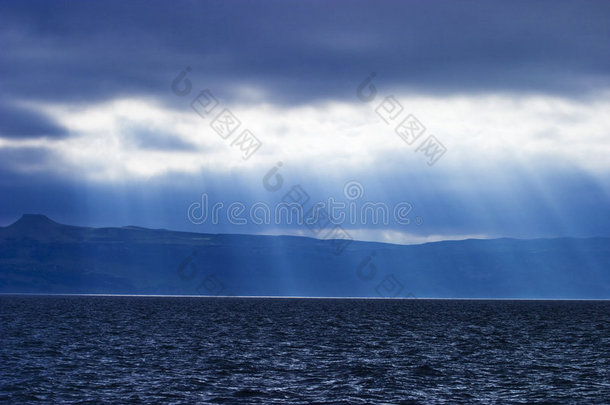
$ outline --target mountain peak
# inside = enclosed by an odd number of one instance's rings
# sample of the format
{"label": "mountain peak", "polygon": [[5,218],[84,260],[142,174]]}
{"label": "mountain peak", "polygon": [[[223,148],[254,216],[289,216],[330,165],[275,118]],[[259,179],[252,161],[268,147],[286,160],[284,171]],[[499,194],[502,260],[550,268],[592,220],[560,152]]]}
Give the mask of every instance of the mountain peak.
{"label": "mountain peak", "polygon": [[45,215],[41,214],[23,214],[19,220],[10,225],[10,227],[16,227],[14,226],[20,227],[25,226],[29,227],[52,226],[59,226],[60,224],[52,220]]}
{"label": "mountain peak", "polygon": [[0,231],[0,239],[13,238],[25,238],[43,241],[61,241],[74,240],[75,236],[74,232],[81,228],[64,225],[52,220],[45,215],[39,214],[24,214],[17,221]]}

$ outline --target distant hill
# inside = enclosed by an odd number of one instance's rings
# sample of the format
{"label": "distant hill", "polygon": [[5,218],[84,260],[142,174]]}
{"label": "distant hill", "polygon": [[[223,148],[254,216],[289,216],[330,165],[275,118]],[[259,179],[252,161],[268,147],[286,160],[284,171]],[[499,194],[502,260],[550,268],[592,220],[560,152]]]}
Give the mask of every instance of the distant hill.
{"label": "distant hill", "polygon": [[334,296],[387,297],[490,298],[581,298],[610,299],[610,238],[568,238],[525,240],[507,239],[448,241],[409,246],[353,241],[338,254],[342,242],[301,237],[187,233],[134,227],[110,228],[88,228],[60,224],[42,215],[25,215],[12,225],[0,228],[0,293],[94,293],[139,294]]}

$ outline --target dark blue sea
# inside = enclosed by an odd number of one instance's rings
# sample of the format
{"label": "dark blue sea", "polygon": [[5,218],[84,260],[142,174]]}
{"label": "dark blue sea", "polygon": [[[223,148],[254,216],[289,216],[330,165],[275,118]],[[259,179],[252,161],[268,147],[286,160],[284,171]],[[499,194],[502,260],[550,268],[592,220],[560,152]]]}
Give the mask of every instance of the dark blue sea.
{"label": "dark blue sea", "polygon": [[216,404],[462,404],[470,403],[533,404],[569,403],[610,404],[610,302],[552,301],[385,300],[64,296],[1,296],[0,301],[0,402],[15,404],[40,403],[117,404],[121,403]]}

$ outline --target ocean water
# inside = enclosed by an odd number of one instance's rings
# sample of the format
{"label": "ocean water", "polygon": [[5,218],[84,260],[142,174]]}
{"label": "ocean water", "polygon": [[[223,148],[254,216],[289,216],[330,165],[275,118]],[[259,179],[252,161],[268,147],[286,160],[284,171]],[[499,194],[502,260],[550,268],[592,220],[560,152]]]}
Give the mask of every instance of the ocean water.
{"label": "ocean water", "polygon": [[610,302],[540,301],[382,300],[61,296],[1,296],[0,301],[0,400],[4,403],[103,403],[338,404],[582,403],[587,404],[610,404]]}

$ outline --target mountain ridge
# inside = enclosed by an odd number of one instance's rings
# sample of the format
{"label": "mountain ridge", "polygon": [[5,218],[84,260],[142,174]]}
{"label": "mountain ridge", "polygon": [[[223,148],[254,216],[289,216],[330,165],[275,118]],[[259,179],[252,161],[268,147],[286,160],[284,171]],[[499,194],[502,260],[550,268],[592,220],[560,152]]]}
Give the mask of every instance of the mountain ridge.
{"label": "mountain ridge", "polygon": [[[128,230],[152,232],[161,232],[188,235],[225,236],[275,237],[292,238],[298,238],[314,240],[321,240],[313,237],[296,235],[276,235],[254,234],[226,233],[206,233],[172,230],[164,228],[148,228],[134,225],[118,226],[90,227],[85,226],[64,224],[53,220],[43,214],[23,214],[20,218],[11,224],[4,226],[0,226],[0,232],[4,229],[11,229],[16,225],[21,223],[36,224],[51,224],[56,227],[65,227],[74,229],[91,230]],[[565,239],[570,240],[581,240],[610,239],[610,237],[597,236],[583,237],[559,236],[561,237],[554,237],[522,238],[511,237],[481,238],[451,239],[410,244],[403,244],[387,242],[373,241],[357,241],[364,243],[378,244],[400,246],[419,246],[432,244],[460,242],[500,240],[515,241],[538,241],[561,240]]]}
{"label": "mountain ridge", "polygon": [[132,226],[96,228],[60,224],[43,215],[28,213],[9,226],[0,227],[0,293],[91,293],[197,295],[320,296],[378,297],[395,298],[408,296],[450,298],[610,298],[610,237],[522,239],[508,238],[455,240],[408,245],[355,241],[343,246],[341,240],[323,240],[300,236],[210,234],[141,228]]}

